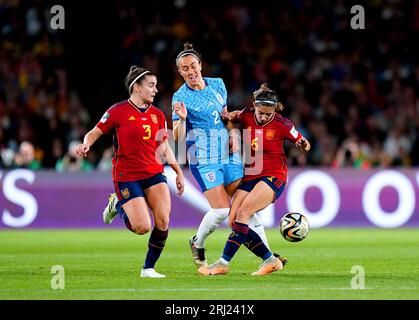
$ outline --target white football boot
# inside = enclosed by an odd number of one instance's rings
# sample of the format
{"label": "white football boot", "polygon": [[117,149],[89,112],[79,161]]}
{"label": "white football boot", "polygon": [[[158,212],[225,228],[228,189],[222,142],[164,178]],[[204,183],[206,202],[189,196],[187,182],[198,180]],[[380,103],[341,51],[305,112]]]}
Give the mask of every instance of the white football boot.
{"label": "white football boot", "polygon": [[165,278],[166,276],[157,272],[156,272],[154,268],[149,268],[145,269],[142,269],[140,275],[141,277],[146,278]]}
{"label": "white football boot", "polygon": [[111,224],[114,219],[118,214],[116,207],[118,200],[116,193],[112,193],[109,197],[107,207],[104,209],[103,214],[103,220],[105,224]]}

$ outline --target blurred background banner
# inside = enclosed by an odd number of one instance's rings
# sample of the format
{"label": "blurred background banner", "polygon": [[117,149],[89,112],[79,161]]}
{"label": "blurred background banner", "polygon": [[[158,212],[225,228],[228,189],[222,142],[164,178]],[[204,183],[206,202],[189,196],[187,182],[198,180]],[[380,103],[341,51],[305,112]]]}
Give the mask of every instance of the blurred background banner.
{"label": "blurred background banner", "polygon": [[[289,211],[304,212],[308,217],[312,227],[316,228],[328,226],[345,227],[353,226],[390,228],[395,227],[419,227],[419,171],[411,169],[395,170],[371,170],[362,172],[354,169],[328,170],[311,168],[304,170],[290,169],[289,182],[284,194],[276,204],[265,209],[260,215],[266,226],[275,228],[284,214]],[[0,228],[123,228],[122,224],[118,217],[109,227],[103,223],[101,214],[107,203],[107,198],[113,190],[110,173],[97,172],[85,173],[58,173],[51,171],[32,171],[24,169],[17,169],[8,171],[0,171]],[[197,227],[208,208],[208,204],[188,170],[184,170],[187,182],[185,194],[180,198],[176,193],[174,183],[174,172],[169,168],[165,169],[172,195],[171,227]]]}
{"label": "blurred background banner", "polygon": [[[212,1],[204,2],[195,0],[111,1],[102,4],[92,1],[9,0],[0,3],[0,228],[69,227],[108,227],[101,223],[101,213],[113,188],[111,180],[112,135],[106,135],[96,143],[85,159],[75,157],[75,148],[111,105],[129,97],[122,81],[132,65],[150,68],[158,75],[158,93],[154,102],[166,115],[168,127],[172,128],[171,96],[183,83],[174,60],[186,41],[191,42],[202,55],[203,76],[222,78],[227,88],[229,110],[240,109],[251,104],[251,95],[264,81],[277,91],[285,107],[283,115],[292,120],[298,130],[311,141],[312,149],[308,154],[299,153],[291,144],[284,144],[291,180],[275,208],[269,208],[261,215],[266,226],[277,226],[280,218],[287,210],[308,214],[312,227],[333,226],[372,226],[383,227],[418,226],[419,106],[419,1],[398,0],[354,1],[310,0]],[[186,169],[188,179],[187,192],[181,199],[173,192],[172,227],[197,227],[208,204]],[[353,28],[354,4],[364,9],[365,28]],[[123,226],[118,219],[110,227]],[[167,172],[173,190],[172,176]]]}

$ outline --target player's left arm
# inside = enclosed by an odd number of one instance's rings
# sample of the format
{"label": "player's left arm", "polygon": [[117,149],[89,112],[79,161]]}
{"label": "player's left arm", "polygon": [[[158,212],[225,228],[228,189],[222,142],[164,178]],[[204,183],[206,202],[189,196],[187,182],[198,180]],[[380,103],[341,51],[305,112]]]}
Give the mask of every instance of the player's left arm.
{"label": "player's left arm", "polygon": [[287,127],[286,132],[286,139],[294,143],[295,143],[295,145],[300,151],[307,152],[310,150],[311,146],[309,142],[300,132],[296,130],[293,124],[287,119],[285,120],[289,123],[283,127]]}
{"label": "player's left arm", "polygon": [[183,172],[179,165],[171,148],[168,142],[168,139],[165,139],[161,144],[162,150],[162,154],[165,160],[176,173],[177,174],[176,181],[176,185],[178,192],[179,197],[183,194],[184,190],[184,177]]}
{"label": "player's left arm", "polygon": [[295,145],[300,151],[307,152],[311,149],[311,146],[309,142],[305,137],[301,136],[301,137],[295,144]]}
{"label": "player's left arm", "polygon": [[176,181],[176,185],[178,192],[179,196],[183,194],[184,190],[184,177],[183,172],[179,165],[173,152],[168,142],[169,134],[167,130],[167,123],[164,114],[161,119],[160,126],[160,130],[156,136],[156,140],[159,144],[158,150],[160,157],[164,159],[176,173],[177,175]]}

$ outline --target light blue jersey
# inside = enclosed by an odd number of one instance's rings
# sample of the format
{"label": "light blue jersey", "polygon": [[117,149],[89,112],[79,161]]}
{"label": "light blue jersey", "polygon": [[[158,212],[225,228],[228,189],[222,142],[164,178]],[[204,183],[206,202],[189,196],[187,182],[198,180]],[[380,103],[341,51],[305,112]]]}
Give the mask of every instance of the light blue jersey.
{"label": "light blue jersey", "polygon": [[[239,153],[229,154],[229,134],[221,118],[221,113],[227,104],[227,92],[223,80],[219,78],[203,78],[205,82],[206,86],[203,90],[196,90],[189,88],[185,82],[174,94],[172,100],[172,108],[176,102],[183,102],[187,110],[186,127],[186,141],[188,152],[189,165],[192,173],[199,184],[203,192],[221,184],[227,185],[243,177],[243,167]],[[177,121],[181,119],[173,112],[172,121]]]}
{"label": "light blue jersey", "polygon": [[[188,158],[191,166],[196,165],[224,163],[228,163],[229,150],[228,149],[228,133],[222,120],[220,115],[223,109],[227,104],[227,92],[223,80],[219,78],[204,78],[206,86],[203,90],[196,90],[189,88],[185,82],[175,93],[172,100],[172,107],[177,102],[183,102],[187,110],[186,129],[186,139],[188,150]],[[173,121],[179,120],[179,117],[173,112]]]}

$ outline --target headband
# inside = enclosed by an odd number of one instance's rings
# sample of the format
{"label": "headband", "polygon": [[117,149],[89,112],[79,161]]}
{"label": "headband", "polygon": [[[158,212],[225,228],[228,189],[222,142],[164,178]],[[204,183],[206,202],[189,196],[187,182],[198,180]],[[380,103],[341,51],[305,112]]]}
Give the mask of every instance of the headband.
{"label": "headband", "polygon": [[150,71],[145,71],[142,73],[133,80],[129,87],[129,92],[131,89],[131,88],[136,81],[144,75],[148,73],[150,73]]}
{"label": "headband", "polygon": [[200,61],[200,58],[195,54],[191,52],[186,52],[184,53],[179,55],[176,59],[177,61],[181,58],[187,55],[191,55],[197,58],[198,61]]}
{"label": "headband", "polygon": [[272,105],[276,105],[277,103],[276,101],[272,100],[255,100],[255,102],[254,100],[255,104],[259,104]]}

